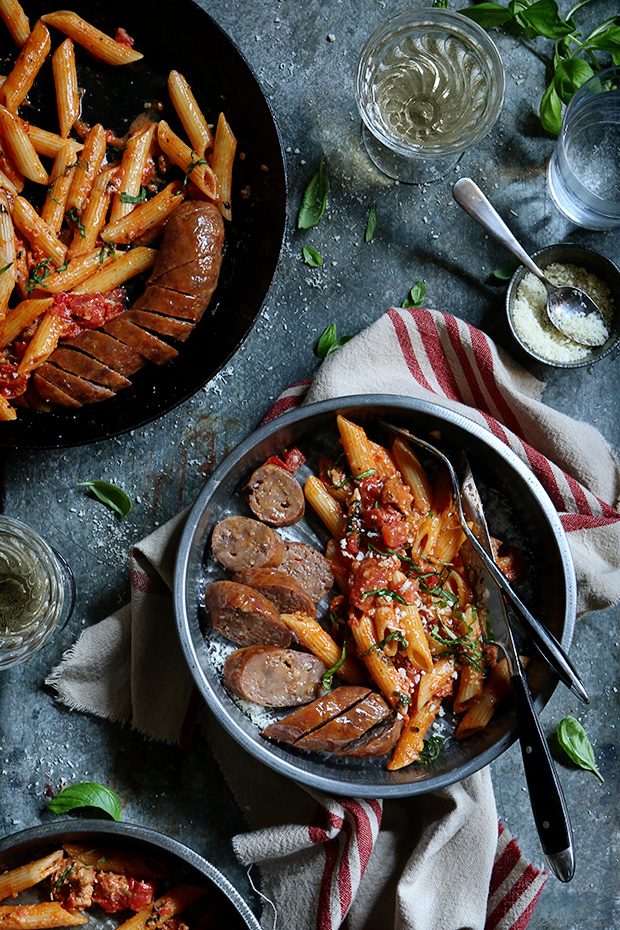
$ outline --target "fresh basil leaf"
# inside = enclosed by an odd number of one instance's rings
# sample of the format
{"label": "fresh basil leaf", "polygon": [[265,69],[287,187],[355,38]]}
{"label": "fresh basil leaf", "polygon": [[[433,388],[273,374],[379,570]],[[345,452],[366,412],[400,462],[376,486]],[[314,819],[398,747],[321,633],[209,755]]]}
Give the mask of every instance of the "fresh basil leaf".
{"label": "fresh basil leaf", "polygon": [[508,262],[504,265],[494,270],[492,273],[495,278],[502,281],[509,280],[519,266],[519,262],[517,260]]}
{"label": "fresh basil leaf", "polygon": [[74,222],[78,229],[82,237],[86,238],[86,230],[84,225],[81,220],[76,207],[72,207],[66,214],[67,217]]}
{"label": "fresh basil leaf", "polygon": [[540,106],[540,117],[543,128],[554,135],[559,134],[562,124],[562,103],[555,89],[554,82],[552,81],[542,98]]}
{"label": "fresh basil leaf", "polygon": [[620,51],[620,18],[616,15],[606,20],[595,28],[589,35],[585,41],[586,46],[593,48],[610,51]]}
{"label": "fresh basil leaf", "polygon": [[321,158],[319,169],[309,183],[305,191],[298,215],[297,226],[301,229],[311,228],[317,225],[325,211],[329,189],[329,180],[324,167],[324,159]]}
{"label": "fresh basil leaf", "polygon": [[502,25],[510,21],[514,18],[512,12],[507,8],[498,3],[486,2],[471,7],[459,10],[458,12],[470,18],[484,28],[488,29]]}
{"label": "fresh basil leaf", "polygon": [[130,195],[125,192],[120,192],[120,199],[122,203],[137,204],[142,201],[146,200],[147,192],[145,187],[141,186],[139,195],[135,196]]}
{"label": "fresh basil leaf", "polygon": [[116,821],[120,822],[122,818],[121,804],[116,794],[110,789],[96,782],[83,782],[67,786],[59,791],[52,800],[47,803],[47,809],[54,813],[63,813],[77,808],[90,807],[98,808],[106,812]]}
{"label": "fresh basil leaf", "polygon": [[121,489],[113,484],[102,480],[92,480],[78,483],[77,486],[83,486],[88,488],[100,501],[126,519],[132,509],[132,502],[128,495]]}
{"label": "fresh basil leaf", "polygon": [[27,293],[29,294],[37,287],[41,286],[46,279],[51,273],[50,263],[51,259],[47,258],[36,264],[31,270],[27,284]]}
{"label": "fresh basil leaf", "polygon": [[323,264],[323,260],[318,251],[310,247],[304,247],[302,251],[304,262],[311,267],[321,267]]}
{"label": "fresh basil leaf", "polygon": [[424,282],[420,280],[412,287],[409,295],[401,305],[404,308],[416,308],[421,307],[426,295],[427,290]]}
{"label": "fresh basil leaf", "polygon": [[576,58],[570,58],[559,63],[556,69],[554,77],[554,86],[557,94],[564,103],[568,103],[574,94],[584,82],[593,76],[594,72],[591,66],[587,62],[582,59]]}
{"label": "fresh basil leaf", "polygon": [[342,645],[340,657],[332,667],[326,670],[322,677],[322,685],[325,690],[331,690],[333,676],[339,671],[340,667],[344,664],[346,657],[348,639],[348,635],[346,633]]}
{"label": "fresh basil leaf", "polygon": [[320,337],[315,350],[316,354],[319,358],[325,358],[333,352],[340,348],[354,336],[350,335],[345,335],[339,338],[337,336],[336,324],[330,324]]}
{"label": "fresh basil leaf", "polygon": [[556,40],[573,33],[575,29],[575,23],[571,21],[565,22],[560,15],[556,0],[534,0],[534,2],[525,9],[516,14],[516,18],[526,31],[530,39],[539,36]]}
{"label": "fresh basil leaf", "polygon": [[366,243],[369,243],[373,238],[376,230],[377,222],[377,204],[374,202],[370,208],[364,238]]}
{"label": "fresh basil leaf", "polygon": [[448,9],[449,5],[449,0],[433,0],[433,5],[432,3],[433,8]]}
{"label": "fresh basil leaf", "polygon": [[560,746],[574,763],[584,769],[593,772],[603,783],[604,780],[596,765],[592,747],[583,727],[575,718],[569,715],[559,722],[557,729],[557,735]]}
{"label": "fresh basil leaf", "polygon": [[165,787],[170,785],[170,781],[164,773],[155,770],[148,772],[132,772],[132,778],[139,784],[149,787]]}

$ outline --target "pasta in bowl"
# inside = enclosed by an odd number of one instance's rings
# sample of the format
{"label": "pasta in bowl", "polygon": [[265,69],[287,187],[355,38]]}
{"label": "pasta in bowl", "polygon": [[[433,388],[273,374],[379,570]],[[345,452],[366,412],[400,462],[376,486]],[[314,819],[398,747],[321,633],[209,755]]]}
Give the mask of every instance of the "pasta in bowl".
{"label": "pasta in bowl", "polygon": [[[506,695],[497,658],[484,644],[484,612],[477,611],[472,577],[462,560],[462,537],[439,474],[391,441],[379,424],[383,419],[465,449],[486,494],[491,533],[522,554],[524,570],[516,586],[566,649],[570,643],[575,615],[575,579],[566,538],[548,496],[527,468],[497,438],[467,419],[439,406],[404,398],[365,396],[328,401],[289,413],[262,428],[233,452],[211,477],[189,516],[179,551],[175,581],[175,606],[182,645],[192,674],[207,703],[231,734],[256,757],[292,779],[333,792],[369,796],[399,796],[433,790],[469,775],[503,752],[515,738],[514,717],[508,700],[491,717],[485,710],[485,688]],[[268,596],[283,587],[280,568],[260,568],[228,574],[211,534],[220,523],[255,511],[246,486],[258,469],[295,447],[307,458],[292,477],[307,489],[304,515],[290,525],[274,524],[287,547],[304,544],[326,555],[337,581],[333,591],[319,602],[312,617],[303,603],[286,601],[278,607],[279,618],[296,637],[268,647],[246,637],[246,607],[238,599],[249,586]],[[284,710],[271,695],[259,705],[249,689],[266,664],[279,660],[273,650],[310,652],[324,664],[316,692]],[[527,674],[539,708],[547,702],[556,680],[540,657],[532,654]],[[354,728],[360,716],[371,723],[365,731]]]}

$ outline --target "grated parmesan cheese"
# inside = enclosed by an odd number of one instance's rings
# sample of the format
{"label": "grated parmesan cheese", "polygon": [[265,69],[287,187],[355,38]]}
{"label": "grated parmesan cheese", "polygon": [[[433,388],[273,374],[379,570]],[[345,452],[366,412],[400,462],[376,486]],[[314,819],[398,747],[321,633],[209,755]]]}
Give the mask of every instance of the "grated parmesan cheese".
{"label": "grated parmesan cheese", "polygon": [[[536,354],[552,362],[569,362],[587,359],[592,353],[592,349],[574,341],[557,330],[548,318],[546,309],[547,292],[543,283],[531,273],[527,273],[518,287],[512,307],[512,320],[519,338]],[[614,305],[609,289],[599,278],[582,267],[569,264],[552,263],[543,271],[552,284],[576,286],[589,295],[598,305],[609,330],[613,319]],[[597,325],[595,320],[588,320],[588,327]],[[580,321],[584,326],[585,315]]]}

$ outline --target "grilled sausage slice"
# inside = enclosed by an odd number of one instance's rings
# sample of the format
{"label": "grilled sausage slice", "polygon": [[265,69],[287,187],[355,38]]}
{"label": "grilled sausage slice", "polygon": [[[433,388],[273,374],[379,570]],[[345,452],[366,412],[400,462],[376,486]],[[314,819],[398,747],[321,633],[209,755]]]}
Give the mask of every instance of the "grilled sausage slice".
{"label": "grilled sausage slice", "polygon": [[93,383],[70,373],[45,361],[36,371],[35,384],[38,392],[44,400],[53,401],[46,385],[51,385],[59,389],[76,401],[80,405],[86,404],[106,399],[114,396],[114,392],[102,386]]}
{"label": "grilled sausage slice", "polygon": [[[146,363],[146,359],[132,349],[110,335],[100,330],[92,330],[83,332],[62,345],[84,352],[124,377],[128,378],[143,367]],[[55,362],[55,352],[49,359]]]}
{"label": "grilled sausage slice", "polygon": [[297,748],[334,753],[341,751],[349,744],[363,736],[370,729],[387,718],[392,716],[393,711],[382,696],[376,692],[372,692],[358,703],[332,720],[317,729],[297,740],[295,744]]}
{"label": "grilled sausage slice", "polygon": [[297,522],[305,513],[305,501],[302,489],[296,480],[284,468],[269,462],[256,469],[250,478],[247,487],[249,493],[248,504],[257,518],[273,526],[286,526]]}
{"label": "grilled sausage slice", "polygon": [[341,756],[361,758],[375,757],[384,755],[393,749],[402,731],[404,723],[404,718],[392,712],[391,715],[369,729],[360,737],[347,744],[334,754]]}
{"label": "grilled sausage slice", "polygon": [[277,569],[271,568],[253,568],[235,574],[232,579],[237,582],[248,586],[259,592],[274,604],[279,613],[293,613],[300,612],[314,618],[316,614],[316,608],[311,598],[296,580],[289,575]]}
{"label": "grilled sausage slice", "polygon": [[272,603],[260,593],[244,585],[229,581],[217,581],[210,585],[206,593],[205,602],[213,627],[224,637],[240,645],[263,644],[271,644],[288,647],[293,636],[280,618],[279,614]]}
{"label": "grilled sausage slice", "polygon": [[149,284],[144,293],[138,299],[134,305],[134,309],[156,312],[177,319],[184,319],[195,323],[203,313],[198,297],[194,295],[182,293],[153,284]]}
{"label": "grilled sausage slice", "polygon": [[286,549],[285,555],[279,569],[295,579],[308,594],[314,603],[318,603],[326,596],[333,586],[334,578],[331,567],[327,559],[319,552],[309,545],[299,542],[287,541],[285,545]]}
{"label": "grilled sausage slice", "polygon": [[285,544],[277,532],[256,520],[242,516],[231,516],[219,522],[214,529],[211,542],[214,555],[225,568],[234,571],[264,567],[277,567],[283,560],[285,553]]}
{"label": "grilled sausage slice", "polygon": [[181,320],[157,313],[139,309],[134,306],[124,314],[124,319],[143,329],[174,338],[179,341],[185,341],[196,326],[193,321]]}
{"label": "grilled sausage slice", "polygon": [[227,688],[242,698],[262,705],[287,707],[307,703],[317,697],[323,689],[321,680],[327,668],[322,661],[313,655],[271,645],[253,645],[235,651],[227,658],[224,670],[224,683]]}
{"label": "grilled sausage slice", "polygon": [[345,685],[337,688],[304,707],[271,724],[261,732],[261,736],[281,742],[291,744],[311,733],[349,709],[366,697],[371,693],[370,689],[365,687]]}
{"label": "grilled sausage slice", "polygon": [[65,346],[59,346],[54,353],[54,363],[60,368],[85,379],[96,383],[115,391],[130,385],[130,381],[121,374],[108,367],[89,355]]}
{"label": "grilled sausage slice", "polygon": [[126,345],[133,349],[145,358],[159,365],[177,356],[178,352],[175,348],[127,320],[124,313],[104,324],[104,331],[112,335]]}

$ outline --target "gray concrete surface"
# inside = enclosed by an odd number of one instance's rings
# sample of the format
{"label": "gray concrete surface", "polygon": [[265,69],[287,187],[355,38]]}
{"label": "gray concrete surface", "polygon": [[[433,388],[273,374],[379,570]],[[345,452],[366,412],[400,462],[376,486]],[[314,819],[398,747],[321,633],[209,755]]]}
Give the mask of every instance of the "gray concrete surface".
{"label": "gray concrete surface", "polygon": [[[427,282],[429,306],[447,310],[485,329],[498,344],[523,361],[510,337],[503,311],[503,288],[488,282],[493,269],[505,263],[509,256],[453,204],[449,187],[459,175],[471,175],[487,192],[527,248],[565,240],[578,242],[618,259],[620,232],[596,233],[576,229],[554,209],[546,190],[545,169],[554,142],[539,129],[535,109],[546,80],[544,56],[550,42],[527,42],[496,30],[494,36],[506,65],[506,101],[494,132],[461,160],[458,172],[424,188],[396,184],[377,173],[362,149],[353,92],[355,61],[366,36],[384,19],[408,7],[402,0],[327,0],[256,0],[202,0],[202,4],[233,38],[255,70],[275,110],[287,151],[292,219],[275,285],[251,334],[227,367],[192,399],[154,423],[120,438],[77,449],[2,454],[5,510],[29,523],[64,553],[75,571],[80,596],[72,622],[31,662],[0,675],[0,832],[4,835],[53,818],[44,808],[44,786],[57,787],[61,780],[96,780],[113,787],[124,801],[124,818],[179,836],[217,864],[257,904],[230,849],[230,835],[243,828],[243,817],[201,738],[195,737],[186,753],[145,740],[128,730],[59,706],[41,683],[84,627],[100,619],[128,598],[127,553],[130,546],[194,499],[214,465],[255,427],[283,387],[312,375],[319,363],[313,351],[318,337],[328,324],[336,321],[339,333],[357,333],[393,304],[399,305],[416,279]],[[573,822],[578,862],[576,877],[568,887],[549,878],[531,925],[536,930],[607,930],[620,927],[618,884],[618,608],[585,616],[577,626],[572,656],[593,699],[586,711],[560,687],[541,717],[547,735],[567,712],[580,716],[590,736],[606,783],[568,764],[559,768]],[[617,354],[592,367],[567,372],[524,363],[546,382],[546,403],[597,426],[617,450]],[[492,766],[499,815],[535,864],[543,862],[531,816],[518,749],[513,748]],[[299,233],[294,224],[301,195],[323,155],[332,184],[327,211],[317,230]],[[135,501],[132,516],[124,522],[84,495],[75,483],[95,476],[121,484]],[[133,771],[164,770],[172,783],[165,789],[143,788],[132,779]],[[377,202],[379,220],[375,240],[369,245],[362,240],[371,203]],[[308,269],[300,257],[304,244],[317,248],[326,261],[321,269]]]}

